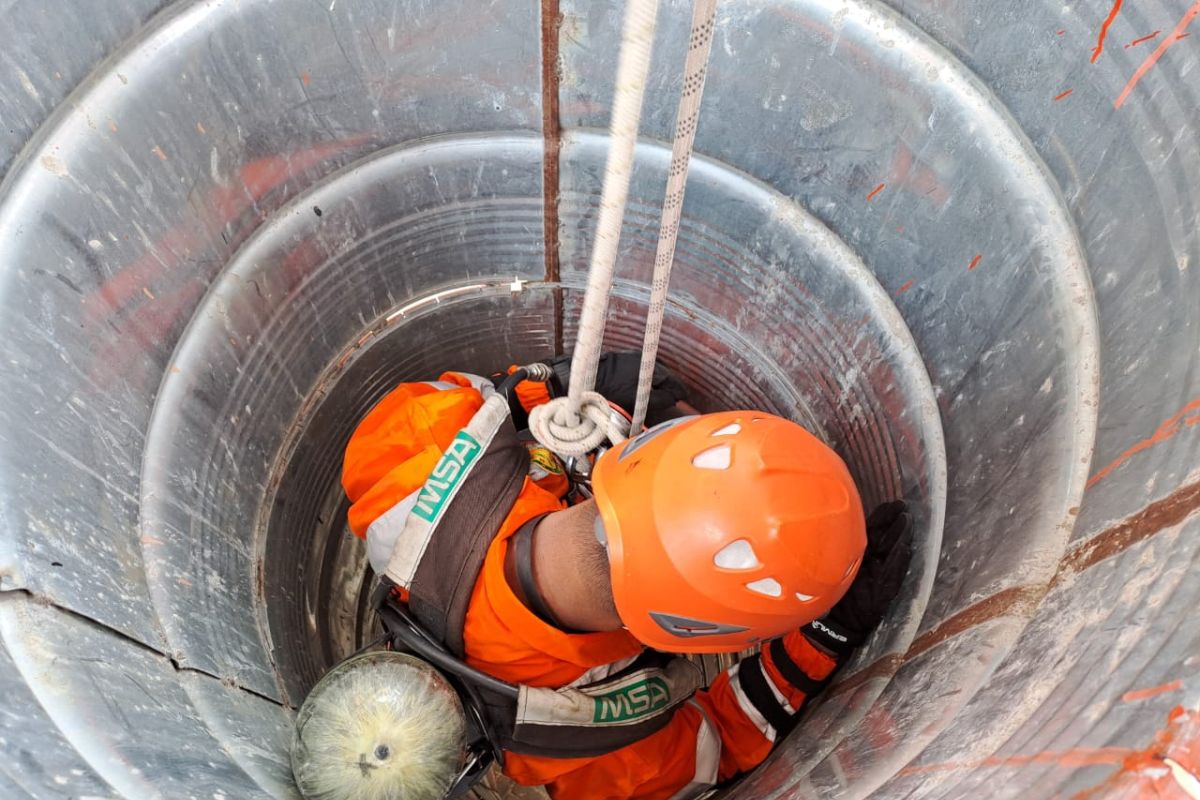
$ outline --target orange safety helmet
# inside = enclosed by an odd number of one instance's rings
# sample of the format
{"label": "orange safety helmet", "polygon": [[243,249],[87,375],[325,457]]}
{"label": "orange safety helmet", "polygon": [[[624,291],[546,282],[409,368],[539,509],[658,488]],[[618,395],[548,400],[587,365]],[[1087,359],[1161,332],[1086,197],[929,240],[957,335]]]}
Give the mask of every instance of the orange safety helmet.
{"label": "orange safety helmet", "polygon": [[593,469],[593,488],[599,511],[596,535],[607,543],[615,606],[625,626],[643,644],[663,651],[701,653],[738,651],[793,630],[825,614],[848,591],[866,547],[865,521],[860,498],[846,465],[833,450],[796,423],[760,411],[731,411],[670,420],[627,440],[602,455]]}

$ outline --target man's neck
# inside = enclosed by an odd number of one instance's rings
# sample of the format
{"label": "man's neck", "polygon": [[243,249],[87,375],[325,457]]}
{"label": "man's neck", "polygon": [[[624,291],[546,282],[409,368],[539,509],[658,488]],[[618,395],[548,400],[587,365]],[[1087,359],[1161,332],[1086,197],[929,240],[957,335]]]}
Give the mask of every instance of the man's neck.
{"label": "man's neck", "polygon": [[[532,557],[535,582],[543,601],[559,624],[565,629],[582,632],[612,631],[622,628],[621,621],[612,610],[610,581],[606,572],[588,568],[595,543],[593,528],[596,511],[594,503],[585,503],[547,515],[539,521],[533,535]],[[527,608],[533,608],[516,578],[515,548],[510,546],[506,557],[505,570],[509,585]]]}

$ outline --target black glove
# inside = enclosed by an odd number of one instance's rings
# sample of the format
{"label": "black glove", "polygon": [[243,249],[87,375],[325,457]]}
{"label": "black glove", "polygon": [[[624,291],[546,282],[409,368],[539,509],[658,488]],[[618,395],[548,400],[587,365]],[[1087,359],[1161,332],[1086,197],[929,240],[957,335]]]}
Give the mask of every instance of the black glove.
{"label": "black glove", "polygon": [[811,623],[803,629],[803,634],[820,647],[841,657],[863,642],[878,625],[898,593],[908,569],[912,548],[913,529],[912,520],[904,501],[892,501],[878,506],[867,518],[867,546],[859,571],[846,594],[824,617]]}
{"label": "black glove", "polygon": [[[632,414],[636,400],[641,354],[637,352],[607,352],[600,357],[597,368],[595,390],[607,399]],[[656,363],[648,405],[647,423],[651,425],[671,416],[660,416],[671,410],[678,401],[686,400],[688,395],[687,388],[670,370],[660,363]],[[564,394],[568,390],[571,365],[571,356],[563,356],[548,362],[554,370],[556,379],[554,389]]]}

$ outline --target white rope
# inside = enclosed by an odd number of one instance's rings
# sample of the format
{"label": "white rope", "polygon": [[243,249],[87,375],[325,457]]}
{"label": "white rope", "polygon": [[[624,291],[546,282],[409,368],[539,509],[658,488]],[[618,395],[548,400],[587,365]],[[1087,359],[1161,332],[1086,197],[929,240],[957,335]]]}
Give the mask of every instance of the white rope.
{"label": "white rope", "polygon": [[[610,126],[610,143],[586,291],[572,363],[567,396],[537,407],[530,413],[530,428],[539,442],[560,455],[582,455],[606,440],[619,441],[619,435],[610,432],[608,406],[602,397],[603,417],[595,412],[597,407],[592,398],[614,268],[626,204],[656,23],[658,0],[628,0],[624,19]],[[592,442],[591,447],[578,451],[583,444]]]}
{"label": "white rope", "polygon": [[635,407],[630,428],[631,435],[640,431],[646,417],[659,345],[687,178],[700,109],[715,24],[716,0],[695,0],[692,24],[676,121],[671,160],[660,226],[642,354]]}
{"label": "white rope", "polygon": [[[552,410],[546,411],[559,400],[567,398],[557,398],[549,403],[535,407],[529,414],[530,431],[536,440],[561,457],[581,457],[607,443],[615,444],[625,437],[620,428],[612,424],[612,412],[605,398],[597,392],[589,391],[584,393],[581,409],[582,424],[573,424]],[[559,403],[557,409],[563,409],[566,405]]]}

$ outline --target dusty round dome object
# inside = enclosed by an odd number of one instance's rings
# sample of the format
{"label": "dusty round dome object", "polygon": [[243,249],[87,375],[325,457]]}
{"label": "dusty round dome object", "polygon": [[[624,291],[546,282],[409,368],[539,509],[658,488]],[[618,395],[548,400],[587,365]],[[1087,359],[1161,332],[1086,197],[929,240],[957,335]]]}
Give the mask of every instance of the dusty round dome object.
{"label": "dusty round dome object", "polygon": [[440,800],[462,765],[465,745],[465,716],[456,692],[440,673],[430,665],[410,655],[381,651],[361,654],[343,662],[326,674],[309,693],[298,714],[291,752],[293,774],[298,789],[307,800]]}

